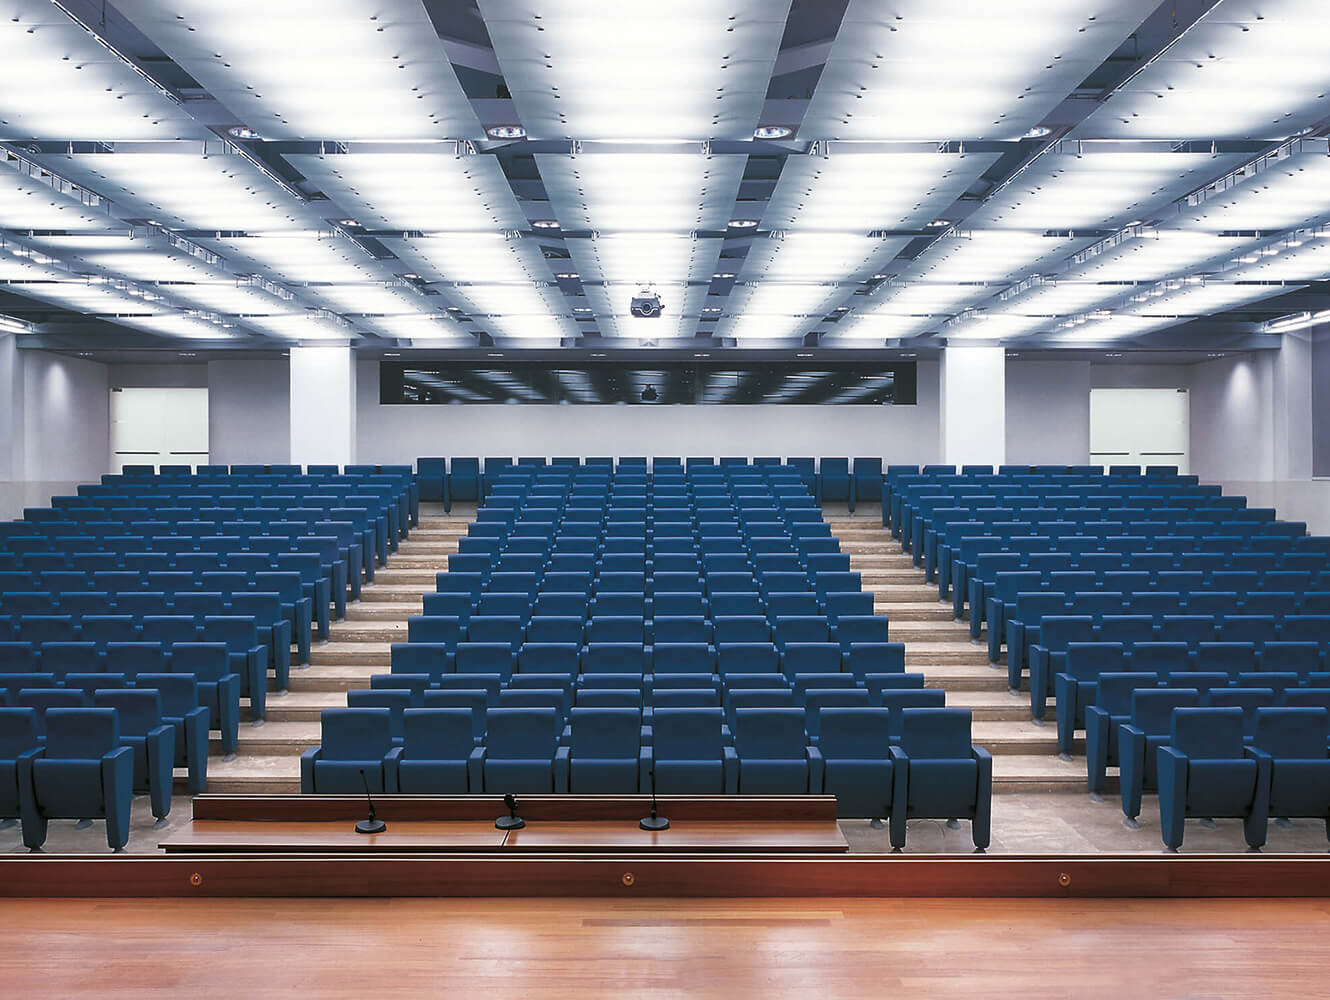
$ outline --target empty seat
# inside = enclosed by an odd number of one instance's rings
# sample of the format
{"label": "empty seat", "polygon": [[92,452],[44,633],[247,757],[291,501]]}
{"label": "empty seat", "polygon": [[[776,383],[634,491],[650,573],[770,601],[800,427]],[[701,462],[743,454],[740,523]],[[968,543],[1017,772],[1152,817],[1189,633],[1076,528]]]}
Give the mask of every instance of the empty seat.
{"label": "empty seat", "polygon": [[971,743],[971,710],[958,708],[910,708],[903,710],[901,740],[892,750],[894,767],[894,794],[890,820],[890,840],[894,849],[903,849],[906,843],[907,820],[911,818],[970,818],[973,842],[978,849],[985,849],[991,840],[992,759],[987,751]]}
{"label": "empty seat", "polygon": [[641,713],[633,708],[579,707],[571,709],[570,718],[567,790],[574,794],[632,794],[650,786],[651,750],[642,747]]}
{"label": "empty seat", "polygon": [[400,745],[395,745],[392,736],[392,712],[387,708],[328,708],[321,711],[321,745],[305,751],[301,756],[301,790],[303,794],[326,793],[360,795],[366,786],[373,792],[389,793],[398,791],[397,767],[402,751]]}
{"label": "empty seat", "polygon": [[[402,715],[403,735],[402,750],[397,765],[398,791],[404,794],[465,794],[481,791],[480,762],[484,753],[475,746],[473,710],[469,707],[406,708]],[[436,695],[456,695],[458,692],[432,692]]]}
{"label": "empty seat", "polygon": [[722,709],[718,708],[656,708],[653,713],[653,761],[657,791],[661,794],[681,794],[702,795],[735,794],[738,790],[738,759],[734,747],[725,745],[723,731],[724,719]]}
{"label": "empty seat", "polygon": [[1244,838],[1252,849],[1264,845],[1270,799],[1270,758],[1250,757],[1244,750],[1242,708],[1180,707],[1173,711],[1168,741],[1157,750],[1157,762],[1161,832],[1165,846],[1174,851],[1183,844],[1185,817],[1238,817],[1244,820]]}
{"label": "empty seat", "polygon": [[163,717],[162,700],[158,691],[150,688],[96,691],[93,701],[94,707],[114,709],[117,713],[121,744],[133,749],[133,783],[135,792],[149,794],[152,815],[160,821],[170,813],[173,772],[176,759],[175,730]]}
{"label": "empty seat", "polygon": [[864,818],[878,820],[886,817],[891,809],[894,770],[887,732],[887,710],[879,708],[823,708],[820,719],[820,735],[814,767],[820,759],[822,781],[812,792],[836,795],[838,815],[843,818]]}
{"label": "empty seat", "polygon": [[482,790],[488,794],[566,792],[568,749],[557,745],[562,723],[554,708],[494,708],[487,715],[487,734],[481,762]]}
{"label": "empty seat", "polygon": [[1169,740],[1173,709],[1199,706],[1199,693],[1194,689],[1139,689],[1132,692],[1130,718],[1120,726],[1118,735],[1119,745],[1120,785],[1123,813],[1133,822],[1140,813],[1142,792],[1157,789],[1157,749]]}
{"label": "empty seat", "polygon": [[1256,726],[1251,753],[1259,762],[1264,758],[1269,761],[1269,813],[1277,817],[1319,819],[1326,823],[1326,836],[1330,839],[1330,753],[1326,750],[1330,736],[1330,712],[1323,706],[1264,708],[1256,710]]}

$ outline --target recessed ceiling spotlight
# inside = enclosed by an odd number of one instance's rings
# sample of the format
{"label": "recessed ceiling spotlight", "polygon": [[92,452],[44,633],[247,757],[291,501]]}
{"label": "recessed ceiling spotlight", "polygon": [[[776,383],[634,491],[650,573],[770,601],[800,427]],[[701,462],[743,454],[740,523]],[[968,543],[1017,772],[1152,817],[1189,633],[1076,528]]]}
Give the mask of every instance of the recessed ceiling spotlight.
{"label": "recessed ceiling spotlight", "polygon": [[850,307],[844,306],[837,306],[834,311],[839,312],[844,312],[849,311]]}
{"label": "recessed ceiling spotlight", "polygon": [[951,224],[949,220],[943,219],[935,219],[928,222],[927,225],[930,228],[940,228],[948,226]]}
{"label": "recessed ceiling spotlight", "polygon": [[581,312],[590,312],[592,311],[590,307],[574,307],[572,311]]}
{"label": "recessed ceiling spotlight", "polygon": [[518,139],[525,138],[527,134],[525,128],[520,125],[512,124],[491,126],[486,129],[487,134],[492,138],[499,139]]}
{"label": "recessed ceiling spotlight", "polygon": [[1221,352],[1213,352],[1207,354],[1207,357],[1212,358],[1222,358],[1226,356],[1226,354]]}
{"label": "recessed ceiling spotlight", "polygon": [[728,222],[729,227],[739,229],[747,229],[756,228],[758,224],[757,220],[751,219],[733,219]]}
{"label": "recessed ceiling spotlight", "polygon": [[593,352],[590,356],[594,358],[602,358],[606,357],[606,354],[602,353]]}
{"label": "recessed ceiling spotlight", "polygon": [[709,307],[704,307],[702,311],[709,313],[716,313],[721,311],[721,307],[716,307],[713,306]]}
{"label": "recessed ceiling spotlight", "polygon": [[338,220],[338,224],[342,226],[353,227],[359,227],[359,223],[356,219],[345,218]]}
{"label": "recessed ceiling spotlight", "polygon": [[1021,138],[1026,139],[1036,139],[1045,137],[1051,134],[1051,128],[1040,125],[1036,125],[1024,133]]}
{"label": "recessed ceiling spotlight", "polygon": [[488,353],[487,356],[493,358],[499,358],[504,357],[502,353],[493,352],[495,353]]}
{"label": "recessed ceiling spotlight", "polygon": [[878,273],[873,275],[872,276],[872,280],[882,280],[888,277],[888,275],[883,273]]}
{"label": "recessed ceiling spotlight", "polygon": [[[917,357],[917,354],[914,352],[903,353],[901,357],[908,358],[912,358]],[[1017,356],[1016,354],[1012,356]]]}
{"label": "recessed ceiling spotlight", "polygon": [[551,230],[561,228],[557,220],[549,219],[542,219],[532,221],[532,226],[539,229],[544,229]]}
{"label": "recessed ceiling spotlight", "polygon": [[237,139],[247,140],[262,139],[261,135],[253,129],[243,125],[238,125],[228,129],[228,134]]}
{"label": "recessed ceiling spotlight", "polygon": [[385,352],[385,357],[401,357],[401,354],[398,352]]}
{"label": "recessed ceiling spotlight", "polygon": [[788,126],[782,125],[761,125],[755,129],[753,135],[755,139],[762,140],[774,140],[788,137],[793,134],[794,129]]}
{"label": "recessed ceiling spotlight", "polygon": [[736,275],[732,272],[717,272],[713,274],[713,279],[733,279]]}
{"label": "recessed ceiling spotlight", "polygon": [[695,358],[709,358],[711,354],[707,353],[694,353],[693,356]]}
{"label": "recessed ceiling spotlight", "polygon": [[810,353],[796,353],[796,358],[810,358],[814,355]]}
{"label": "recessed ceiling spotlight", "polygon": [[575,272],[560,272],[556,274],[556,278],[561,279],[575,279],[579,278],[579,274]]}
{"label": "recessed ceiling spotlight", "polygon": [[190,358],[195,357],[198,355],[194,352],[179,352],[178,356],[184,358]]}
{"label": "recessed ceiling spotlight", "polygon": [[90,352],[79,352],[78,355],[80,357],[84,357],[84,358],[92,356]]}
{"label": "recessed ceiling spotlight", "polygon": [[454,312],[461,312],[461,307],[451,306],[447,307],[447,311]]}
{"label": "recessed ceiling spotlight", "polygon": [[402,277],[409,280],[419,280],[420,275],[413,273],[406,273],[402,275]]}

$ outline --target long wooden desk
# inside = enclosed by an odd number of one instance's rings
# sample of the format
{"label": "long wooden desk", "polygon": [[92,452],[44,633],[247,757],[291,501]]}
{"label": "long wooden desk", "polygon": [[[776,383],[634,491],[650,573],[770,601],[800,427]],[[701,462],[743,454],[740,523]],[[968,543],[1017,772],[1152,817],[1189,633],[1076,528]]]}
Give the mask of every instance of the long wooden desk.
{"label": "long wooden desk", "polygon": [[834,797],[669,797],[660,799],[660,814],[671,818],[671,828],[657,833],[641,830],[637,821],[648,813],[651,799],[645,796],[520,796],[519,812],[528,822],[524,829],[507,832],[495,828],[493,819],[508,812],[497,796],[396,796],[377,799],[378,815],[388,826],[382,835],[356,834],[353,825],[367,814],[363,798],[346,796],[201,796],[194,800],[194,820],[159,843],[167,854],[230,853],[294,854],[349,853],[620,853],[659,852],[736,854],[845,853],[849,848],[837,822]]}

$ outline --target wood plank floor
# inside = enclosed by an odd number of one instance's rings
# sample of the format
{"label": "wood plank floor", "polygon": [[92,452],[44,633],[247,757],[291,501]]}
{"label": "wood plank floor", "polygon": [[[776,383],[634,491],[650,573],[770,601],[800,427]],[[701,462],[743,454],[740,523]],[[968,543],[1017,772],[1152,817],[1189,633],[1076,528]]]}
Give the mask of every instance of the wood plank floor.
{"label": "wood plank floor", "polygon": [[1330,901],[1200,900],[1151,901],[909,900],[643,901],[282,900],[134,901],[89,900],[0,902],[0,926],[7,928],[0,963],[10,995],[128,997],[234,996],[376,997],[509,995],[549,998],[629,997],[953,997],[1027,1000],[1031,995],[1092,997],[1324,997],[1324,943],[1330,933]]}

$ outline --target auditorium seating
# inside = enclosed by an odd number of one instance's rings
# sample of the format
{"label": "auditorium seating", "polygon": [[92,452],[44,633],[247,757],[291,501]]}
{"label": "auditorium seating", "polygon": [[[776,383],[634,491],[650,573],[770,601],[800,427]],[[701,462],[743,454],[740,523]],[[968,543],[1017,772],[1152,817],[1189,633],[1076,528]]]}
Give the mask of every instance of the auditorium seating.
{"label": "auditorium seating", "polygon": [[1186,817],[1235,817],[1243,819],[1245,840],[1253,850],[1265,844],[1270,795],[1270,757],[1247,755],[1243,740],[1243,709],[1178,707],[1172,714],[1168,742],[1159,748],[1157,768],[1162,839],[1170,851],[1182,847]]}

